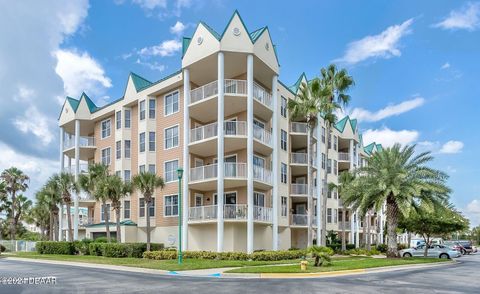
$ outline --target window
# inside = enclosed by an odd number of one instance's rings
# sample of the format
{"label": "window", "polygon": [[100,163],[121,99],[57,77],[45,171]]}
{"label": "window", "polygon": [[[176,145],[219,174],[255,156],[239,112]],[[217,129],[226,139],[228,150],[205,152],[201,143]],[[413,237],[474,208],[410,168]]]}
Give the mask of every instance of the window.
{"label": "window", "polygon": [[125,109],[124,112],[124,121],[125,119],[124,126],[126,128],[130,128],[131,126],[131,110],[129,109]]}
{"label": "window", "polygon": [[286,131],[282,129],[281,132],[281,149],[287,151],[287,133]]}
{"label": "window", "polygon": [[156,113],[156,99],[154,98],[150,99],[149,100],[149,119],[155,119]]}
{"label": "window", "polygon": [[337,175],[338,175],[338,164],[337,160],[334,160],[334,164],[333,166],[334,170],[334,174]]}
{"label": "window", "polygon": [[285,163],[281,163],[281,183],[287,184],[285,183],[287,183],[287,165]]}
{"label": "window", "polygon": [[156,143],[155,136],[155,132],[149,132],[149,151],[155,151],[155,144],[156,146],[155,141]]}
{"label": "window", "polygon": [[121,171],[117,171],[116,170],[115,175],[121,178]]}
{"label": "window", "polygon": [[331,208],[327,208],[327,223],[332,223],[332,210]]}
{"label": "window", "polygon": [[265,195],[264,193],[254,192],[254,206],[266,207],[265,206]]}
{"label": "window", "polygon": [[177,91],[175,92],[174,92],[165,96],[164,99],[164,115],[166,116],[170,115],[179,111],[179,92]]}
{"label": "window", "polygon": [[117,141],[116,144],[116,159],[121,159],[121,141]]}
{"label": "window", "polygon": [[156,172],[156,168],[155,164],[149,164],[148,167],[148,172],[151,173],[155,174]]}
{"label": "window", "polygon": [[116,129],[120,129],[121,127],[121,119],[122,121],[121,111],[117,111],[116,114]]}
{"label": "window", "polygon": [[331,149],[332,145],[331,147],[332,143],[331,145],[332,141],[332,137],[331,133],[328,137],[328,149]]}
{"label": "window", "polygon": [[125,140],[124,143],[124,150],[125,148],[124,153],[125,153],[124,156],[126,158],[130,158],[131,156],[131,141],[129,140]]}
{"label": "window", "polygon": [[321,166],[323,170],[324,168],[325,170],[326,164],[326,156],[323,152],[321,156],[322,158]]}
{"label": "window", "polygon": [[129,170],[124,170],[124,182],[130,182],[131,180],[131,171]]}
{"label": "window", "polygon": [[178,126],[173,126],[175,127],[172,127],[165,129],[165,149],[169,149],[175,147],[177,147],[179,143],[178,130]]}
{"label": "window", "polygon": [[[104,206],[102,203],[101,208],[101,221],[105,221],[106,219],[104,213],[105,204]],[[107,212],[108,219],[111,220],[110,217],[110,204],[106,204]]]}
{"label": "window", "polygon": [[139,173],[144,173],[145,171],[145,165],[140,165],[139,168]]}
{"label": "window", "polygon": [[322,188],[321,186],[322,190],[322,195],[325,195],[326,189],[328,188],[326,184],[326,182],[323,178],[322,181]]}
{"label": "window", "polygon": [[332,194],[333,190],[332,190],[327,187],[326,186],[327,192],[327,198],[332,198]]}
{"label": "window", "polygon": [[334,150],[338,151],[338,137],[336,136],[334,136]]}
{"label": "window", "polygon": [[128,200],[124,200],[124,219],[130,219],[130,201]]}
{"label": "window", "polygon": [[322,135],[321,133],[322,139],[322,143],[325,143],[325,138],[326,138],[325,134],[326,132],[325,127],[322,127]]}
{"label": "window", "polygon": [[139,150],[140,152],[144,152],[145,150],[145,132],[143,132],[139,134]]}
{"label": "window", "polygon": [[170,182],[177,181],[178,177],[177,179],[178,160],[174,160],[172,161],[168,161],[163,164],[165,165],[164,172],[164,177],[166,182]]}
{"label": "window", "polygon": [[281,215],[282,217],[286,217],[287,216],[288,208],[287,201],[287,197],[282,196],[281,199]]}
{"label": "window", "polygon": [[102,149],[101,152],[101,160],[102,164],[109,166],[111,162],[111,149],[109,146],[108,148]]}
{"label": "window", "polygon": [[281,96],[281,115],[286,118],[287,116],[287,99],[285,97]]}
{"label": "window", "polygon": [[139,108],[140,114],[140,120],[144,120],[145,118],[146,113],[144,112],[146,112],[145,105],[145,100],[141,101],[140,102]]}
{"label": "window", "polygon": [[[146,203],[144,198],[140,198],[139,201],[139,216],[141,217],[145,217],[145,207]],[[152,200],[149,206],[149,216],[151,217],[155,216],[155,197],[152,197]]]}
{"label": "window", "polygon": [[165,196],[164,207],[164,215],[167,216],[178,216],[178,195],[171,195],[169,196]]}
{"label": "window", "polygon": [[333,217],[333,222],[336,223],[337,223],[338,220],[337,215],[337,209],[334,209],[333,212],[334,212]]}
{"label": "window", "polygon": [[332,160],[330,159],[328,159],[327,166],[327,173],[331,173],[332,171]]}
{"label": "window", "polygon": [[108,119],[101,122],[101,127],[102,139],[109,137],[111,133],[111,121],[112,120]]}

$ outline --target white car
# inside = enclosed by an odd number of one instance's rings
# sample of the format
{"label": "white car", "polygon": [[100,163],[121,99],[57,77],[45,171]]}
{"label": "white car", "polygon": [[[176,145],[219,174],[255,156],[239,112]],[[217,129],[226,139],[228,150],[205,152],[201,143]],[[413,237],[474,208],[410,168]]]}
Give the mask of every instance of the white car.
{"label": "white car", "polygon": [[[442,245],[431,245],[428,250],[427,257],[442,258],[448,258],[448,259],[460,257],[461,253],[449,247]],[[424,257],[425,248],[425,244],[418,245],[419,246],[398,251],[400,256],[401,257]]]}

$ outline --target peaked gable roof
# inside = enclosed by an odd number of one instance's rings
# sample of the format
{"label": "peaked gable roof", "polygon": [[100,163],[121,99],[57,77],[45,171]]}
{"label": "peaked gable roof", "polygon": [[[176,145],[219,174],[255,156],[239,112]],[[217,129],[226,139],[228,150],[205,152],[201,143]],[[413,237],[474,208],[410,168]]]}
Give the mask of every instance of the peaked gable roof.
{"label": "peaked gable roof", "polygon": [[343,133],[343,132],[345,129],[347,122],[349,122],[353,132],[353,134],[355,134],[357,125],[357,120],[355,119],[352,120],[348,115],[346,116],[335,124],[334,126],[339,132]]}
{"label": "peaked gable roof", "polygon": [[138,92],[143,89],[151,85],[153,83],[146,79],[132,72],[130,72],[130,77],[131,77],[136,90]]}
{"label": "peaked gable roof", "polygon": [[83,92],[79,101],[79,102],[83,99],[85,99],[87,105],[90,112],[91,113],[96,111],[98,107],[95,104],[87,95]]}
{"label": "peaked gable roof", "polygon": [[305,79],[308,83],[308,80],[304,71],[299,77],[297,81],[291,86],[289,88],[292,92],[297,93],[303,79]]}
{"label": "peaked gable roof", "polygon": [[79,105],[79,100],[77,100],[71,97],[67,96],[66,99],[74,111],[75,113]]}

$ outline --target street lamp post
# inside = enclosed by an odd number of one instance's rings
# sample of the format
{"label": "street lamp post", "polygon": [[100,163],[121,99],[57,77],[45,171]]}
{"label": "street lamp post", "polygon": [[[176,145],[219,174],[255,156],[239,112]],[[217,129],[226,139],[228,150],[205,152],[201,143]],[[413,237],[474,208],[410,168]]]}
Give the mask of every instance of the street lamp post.
{"label": "street lamp post", "polygon": [[182,264],[183,260],[182,251],[182,185],[181,183],[183,175],[183,171],[182,167],[177,169],[178,181],[179,184],[178,189],[178,219],[178,241],[179,239],[178,246],[178,264]]}

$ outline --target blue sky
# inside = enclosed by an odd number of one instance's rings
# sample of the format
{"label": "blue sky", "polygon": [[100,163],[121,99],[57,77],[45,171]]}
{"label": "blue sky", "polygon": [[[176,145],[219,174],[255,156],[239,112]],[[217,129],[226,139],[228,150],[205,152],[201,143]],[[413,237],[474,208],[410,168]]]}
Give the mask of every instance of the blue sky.
{"label": "blue sky", "polygon": [[54,1],[39,4],[35,1],[0,1],[0,10],[7,11],[0,21],[0,34],[5,41],[0,43],[0,120],[4,127],[0,129],[0,169],[16,164],[32,176],[32,194],[50,174],[58,170],[58,132],[56,121],[65,94],[78,98],[83,90],[100,105],[122,96],[128,74],[131,70],[153,81],[180,69],[181,60],[180,37],[192,35],[198,21],[203,20],[220,33],[237,8],[250,31],[268,25],[277,48],[281,67],[280,79],[287,85],[293,84],[303,71],[309,78],[318,75],[320,68],[333,62],[348,69],[357,84],[351,91],[352,101],[346,112],[361,119],[360,127],[367,138],[389,146],[397,141],[406,144],[417,143],[422,150],[431,150],[435,156],[434,165],[450,174],[449,184],[453,188],[452,201],[470,217],[475,225],[480,223],[480,184],[477,177],[480,172],[478,152],[480,143],[478,119],[480,104],[480,1],[287,1],[127,0],[97,1],[77,0],[68,2]]}

